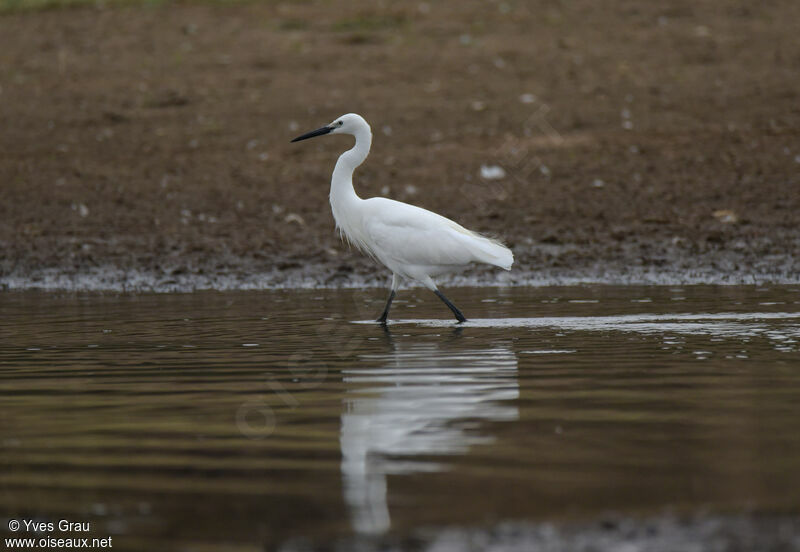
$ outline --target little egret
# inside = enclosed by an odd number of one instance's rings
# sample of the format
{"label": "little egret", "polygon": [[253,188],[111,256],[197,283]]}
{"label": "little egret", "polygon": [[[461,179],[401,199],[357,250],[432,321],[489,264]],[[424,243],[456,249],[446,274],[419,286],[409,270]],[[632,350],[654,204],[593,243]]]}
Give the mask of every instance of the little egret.
{"label": "little egret", "polygon": [[379,261],[392,271],[391,290],[385,307],[377,322],[385,324],[401,277],[418,281],[436,294],[452,311],[459,323],[467,321],[461,311],[438,290],[433,277],[459,270],[473,262],[487,263],[510,271],[513,261],[513,253],[499,242],[466,229],[455,222],[428,210],[383,197],[361,199],[355,192],[352,181],[354,170],[363,163],[369,153],[372,137],[370,126],[360,115],[351,113],[342,116],[325,126],[297,137],[292,142],[328,134],[348,134],[355,137],[355,146],[339,157],[332,174],[330,193],[330,202],[336,225],[342,235],[354,246]]}

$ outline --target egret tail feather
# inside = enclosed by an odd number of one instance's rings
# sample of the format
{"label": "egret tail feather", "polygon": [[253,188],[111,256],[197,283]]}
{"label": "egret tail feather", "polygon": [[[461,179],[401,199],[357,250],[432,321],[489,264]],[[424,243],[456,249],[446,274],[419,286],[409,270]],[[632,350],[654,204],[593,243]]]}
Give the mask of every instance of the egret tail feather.
{"label": "egret tail feather", "polygon": [[499,267],[509,271],[514,261],[513,253],[510,249],[495,239],[489,238],[473,232],[469,236],[464,235],[463,239],[468,242],[470,248],[477,261]]}

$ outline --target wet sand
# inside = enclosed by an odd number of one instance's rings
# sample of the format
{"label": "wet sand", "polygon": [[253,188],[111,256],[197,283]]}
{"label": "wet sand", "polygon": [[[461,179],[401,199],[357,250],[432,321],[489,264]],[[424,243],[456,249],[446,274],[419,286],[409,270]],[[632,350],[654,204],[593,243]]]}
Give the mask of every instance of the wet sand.
{"label": "wet sand", "polygon": [[[787,0],[758,5],[742,1],[698,5],[684,1],[638,5],[584,0],[567,5],[470,2],[399,5],[359,1],[342,5],[313,3],[89,8],[6,13],[0,16],[0,284],[4,288],[134,289],[175,290],[311,285],[385,285],[387,273],[338,241],[327,201],[329,176],[338,154],[350,144],[345,137],[290,144],[289,139],[352,110],[369,119],[375,133],[372,155],[356,174],[356,190],[364,197],[384,195],[433,209],[473,229],[500,237],[513,248],[517,261],[510,275],[479,269],[451,283],[572,283],[580,281],[664,283],[798,281],[800,264],[795,255],[800,243],[800,111],[797,94],[800,45],[795,36],[800,4]],[[501,167],[506,176],[492,180],[481,177],[481,167]]]}

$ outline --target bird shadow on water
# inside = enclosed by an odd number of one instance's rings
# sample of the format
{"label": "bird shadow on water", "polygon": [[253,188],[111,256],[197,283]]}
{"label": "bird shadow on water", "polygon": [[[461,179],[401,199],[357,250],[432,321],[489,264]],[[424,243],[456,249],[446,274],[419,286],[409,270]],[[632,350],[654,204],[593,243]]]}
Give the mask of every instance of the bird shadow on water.
{"label": "bird shadow on water", "polygon": [[460,339],[461,327],[454,329],[452,339],[436,342],[421,342],[397,337],[384,325],[382,333],[387,345],[387,353],[361,355],[371,368],[354,367],[344,370],[342,376],[349,388],[343,400],[340,437],[342,455],[341,468],[344,498],[349,510],[353,529],[359,534],[380,535],[392,526],[387,495],[387,476],[441,471],[447,468],[446,460],[421,460],[432,456],[443,457],[465,454],[471,447],[490,443],[494,440],[481,426],[482,422],[514,421],[519,418],[518,406],[513,402],[519,397],[516,354],[503,344],[464,348]]}

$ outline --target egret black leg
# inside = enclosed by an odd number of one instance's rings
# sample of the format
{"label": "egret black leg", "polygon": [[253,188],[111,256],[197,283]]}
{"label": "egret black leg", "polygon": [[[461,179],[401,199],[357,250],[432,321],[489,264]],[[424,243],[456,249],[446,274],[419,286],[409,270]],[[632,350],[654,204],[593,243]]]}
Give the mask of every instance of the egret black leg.
{"label": "egret black leg", "polygon": [[466,319],[459,309],[449,301],[443,293],[437,289],[433,291],[450,309],[452,311],[459,323],[462,323],[466,321]]}
{"label": "egret black leg", "polygon": [[395,297],[396,293],[394,289],[392,289],[389,296],[383,312],[379,318],[376,321],[384,325],[386,325],[388,315],[392,302]]}

